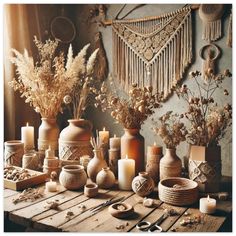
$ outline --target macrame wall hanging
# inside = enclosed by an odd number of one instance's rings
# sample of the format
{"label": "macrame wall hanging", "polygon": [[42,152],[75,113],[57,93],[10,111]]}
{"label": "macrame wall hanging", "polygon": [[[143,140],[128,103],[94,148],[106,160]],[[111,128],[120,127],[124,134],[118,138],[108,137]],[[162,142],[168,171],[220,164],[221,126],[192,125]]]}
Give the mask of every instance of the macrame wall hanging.
{"label": "macrame wall hanging", "polygon": [[222,4],[201,4],[199,10],[199,15],[202,21],[203,25],[202,39],[203,39],[209,42],[215,41],[220,38],[222,34],[221,25],[221,18],[224,12],[224,5]]}
{"label": "macrame wall hanging", "polygon": [[183,8],[171,13],[156,17],[149,17],[141,19],[121,20],[112,20],[113,36],[113,76],[118,79],[123,88],[127,93],[133,83],[136,83],[139,87],[151,85],[155,92],[163,92],[165,99],[170,94],[173,87],[181,79],[186,68],[191,61],[192,57],[192,35],[191,12],[191,7],[185,7]]}

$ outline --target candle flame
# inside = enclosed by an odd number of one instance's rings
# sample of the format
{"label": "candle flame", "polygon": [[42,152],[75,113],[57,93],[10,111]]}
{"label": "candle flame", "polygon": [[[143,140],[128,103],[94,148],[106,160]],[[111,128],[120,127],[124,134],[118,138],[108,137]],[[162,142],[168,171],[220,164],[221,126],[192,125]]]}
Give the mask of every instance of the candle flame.
{"label": "candle flame", "polygon": [[27,128],[29,125],[28,121],[26,124]]}
{"label": "candle flame", "polygon": [[154,142],[154,146],[157,146],[157,144],[158,143]]}
{"label": "candle flame", "polygon": [[209,194],[207,197],[207,200],[209,203],[210,199]]}
{"label": "candle flame", "polygon": [[103,127],[103,131],[106,131],[105,127]]}
{"label": "candle flame", "polygon": [[128,159],[128,155],[126,153],[126,158],[124,159]]}
{"label": "candle flame", "polygon": [[114,134],[114,138],[116,138],[116,134]]}

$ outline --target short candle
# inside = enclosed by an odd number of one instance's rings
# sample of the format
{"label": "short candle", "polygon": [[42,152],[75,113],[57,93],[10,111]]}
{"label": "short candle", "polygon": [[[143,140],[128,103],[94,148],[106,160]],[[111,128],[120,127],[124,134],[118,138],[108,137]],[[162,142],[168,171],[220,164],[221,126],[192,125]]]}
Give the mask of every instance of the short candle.
{"label": "short candle", "polygon": [[50,182],[46,182],[45,187],[46,191],[51,192],[56,192],[57,190],[57,183],[54,181],[48,181]]}
{"label": "short candle", "polygon": [[116,137],[116,134],[114,134],[114,137],[110,138],[110,144],[109,142],[110,146],[110,149],[120,149],[120,143],[121,141],[119,137]]}
{"label": "short candle", "polygon": [[208,214],[213,214],[215,212],[216,208],[216,200],[212,198],[209,197],[209,194],[207,198],[201,198],[200,201],[200,212]]}
{"label": "short candle", "polygon": [[106,131],[105,126],[102,131],[99,131],[99,137],[101,141],[105,144],[108,144],[109,142],[109,131]]}

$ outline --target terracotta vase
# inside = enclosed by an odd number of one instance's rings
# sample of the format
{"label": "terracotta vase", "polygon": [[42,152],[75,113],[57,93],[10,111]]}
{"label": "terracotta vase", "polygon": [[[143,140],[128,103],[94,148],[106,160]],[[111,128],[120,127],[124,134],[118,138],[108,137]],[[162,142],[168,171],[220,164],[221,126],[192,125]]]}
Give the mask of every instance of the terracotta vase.
{"label": "terracotta vase", "polygon": [[80,165],[67,165],[63,167],[62,166],[62,170],[60,174],[59,179],[60,184],[64,186],[66,189],[73,190],[79,189],[83,187],[86,184],[87,178],[86,172],[84,171],[84,167]]}
{"label": "terracotta vase", "polygon": [[96,177],[96,182],[100,188],[108,189],[112,187],[114,185],[115,181],[115,176],[112,171],[111,171],[109,167],[104,167],[106,168],[102,168],[101,172],[100,170]]}
{"label": "terracotta vase", "polygon": [[39,125],[38,136],[38,150],[43,152],[44,153],[46,149],[48,149],[49,145],[54,151],[58,150],[58,143],[59,131],[60,133],[59,128],[57,124],[56,119],[45,118],[41,118],[42,122],[40,126]]}
{"label": "terracotta vase", "polygon": [[188,170],[189,168],[189,178],[197,182],[199,186],[199,190],[202,192],[219,192],[220,188],[221,172],[221,147],[219,146],[214,147],[196,146],[192,145],[190,149],[190,154]]}
{"label": "terracotta vase", "polygon": [[160,146],[148,146],[147,149],[147,158],[146,171],[149,175],[154,181],[156,184],[159,182],[159,178],[160,160],[163,155],[162,152],[162,147]]}
{"label": "terracotta vase", "polygon": [[87,173],[89,178],[94,182],[96,182],[96,179],[98,172],[102,170],[102,168],[108,167],[107,166],[106,160],[105,162],[103,155],[102,150],[103,149],[94,149],[93,152],[94,152],[94,156],[91,161],[89,161],[87,168]]}
{"label": "terracotta vase", "polygon": [[90,121],[82,119],[70,119],[72,120],[68,120],[69,124],[68,126],[61,131],[59,139],[59,157],[62,161],[66,161],[68,163],[73,163],[77,161],[80,161],[80,157],[86,155],[90,156],[91,157],[93,156],[92,147],[90,143],[90,139],[92,135],[92,125]]}
{"label": "terracotta vase", "polygon": [[164,156],[161,158],[160,163],[160,180],[171,177],[181,177],[182,165],[181,159],[176,155],[176,149],[170,149],[166,148],[166,152]]}
{"label": "terracotta vase", "polygon": [[153,180],[149,175],[147,172],[140,172],[139,175],[134,178],[132,182],[132,188],[135,193],[142,197],[144,197],[150,194],[154,190],[155,184]]}
{"label": "terracotta vase", "polygon": [[24,153],[24,143],[23,143],[19,140],[10,140],[12,141],[7,141],[3,144],[5,144],[5,149],[4,153],[5,157],[5,163],[16,166],[22,166],[22,160]]}
{"label": "terracotta vase", "polygon": [[125,133],[124,134],[121,138],[121,158],[126,158],[126,155],[130,158],[135,160],[135,173],[136,175],[140,172],[144,170],[144,137],[140,134],[139,129],[124,129]]}

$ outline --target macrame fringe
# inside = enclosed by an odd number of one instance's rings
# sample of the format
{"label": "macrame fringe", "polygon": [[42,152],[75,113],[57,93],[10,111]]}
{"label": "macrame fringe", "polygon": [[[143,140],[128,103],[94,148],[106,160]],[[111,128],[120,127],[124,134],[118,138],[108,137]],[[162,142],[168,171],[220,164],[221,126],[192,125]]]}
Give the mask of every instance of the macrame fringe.
{"label": "macrame fringe", "polygon": [[232,48],[232,12],[230,15],[228,27],[227,38],[227,46]]}
{"label": "macrame fringe", "polygon": [[204,22],[203,20],[203,32],[202,39],[203,39],[209,42],[214,41],[220,38],[221,36],[221,19],[218,20],[210,22]]}
{"label": "macrame fringe", "polygon": [[[192,33],[191,10],[186,11],[186,14],[181,22],[173,33],[159,50],[155,54],[150,60],[144,58],[140,55],[140,51],[135,50],[131,45],[117,30],[113,28],[113,74],[117,79],[126,92],[128,92],[132,84],[136,84],[140,87],[147,86],[152,86],[155,92],[164,93],[164,97],[167,98],[172,91],[172,89],[183,76],[184,71],[191,61],[192,57]],[[131,33],[145,35],[146,49],[145,53],[146,58],[149,58],[149,52],[152,55],[150,50],[146,48],[152,47],[151,36],[156,35],[154,34],[160,35],[161,30],[160,29],[176,16],[182,10],[178,10],[178,12],[169,14],[164,17],[148,21],[147,19],[143,20],[136,20],[136,22],[122,21],[122,25],[124,23]]]}

